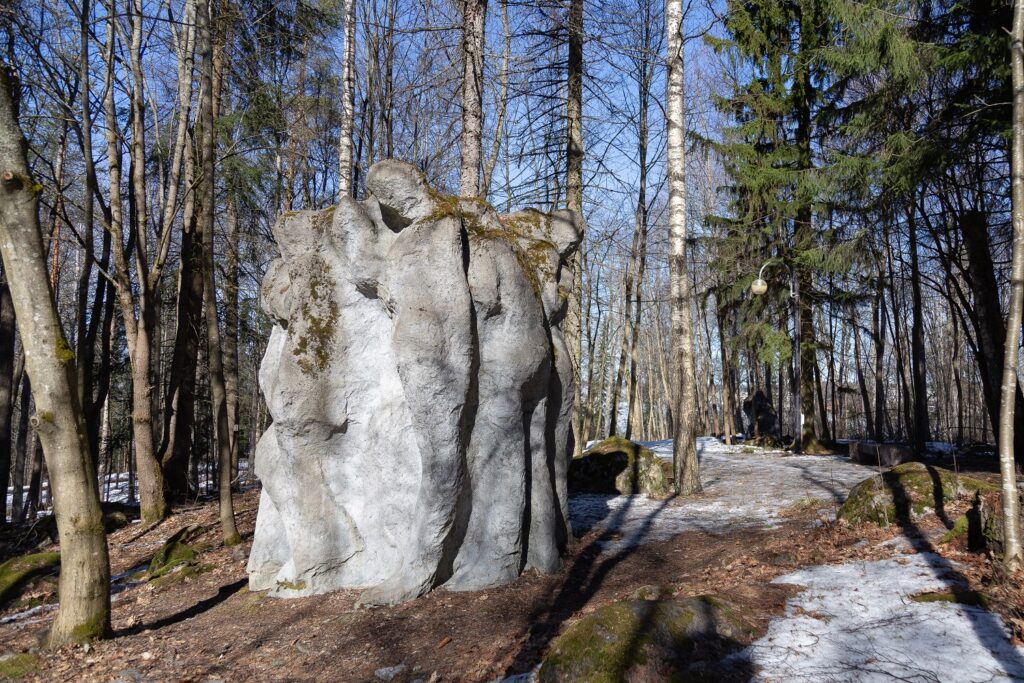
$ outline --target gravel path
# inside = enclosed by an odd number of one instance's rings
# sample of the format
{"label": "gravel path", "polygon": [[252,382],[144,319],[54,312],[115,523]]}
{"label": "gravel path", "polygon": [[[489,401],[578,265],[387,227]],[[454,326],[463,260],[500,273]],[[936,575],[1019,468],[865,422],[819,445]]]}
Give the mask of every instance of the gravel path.
{"label": "gravel path", "polygon": [[[741,446],[726,446],[713,437],[700,437],[697,443],[703,494],[693,499],[660,501],[641,496],[614,496],[594,494],[576,494],[570,500],[570,515],[574,533],[581,535],[597,527],[609,533],[603,545],[616,549],[664,539],[689,530],[723,534],[739,527],[770,527],[779,524],[781,511],[799,504],[814,504],[826,515],[832,515],[853,486],[876,472],[873,468],[851,463],[842,456],[802,456]],[[643,443],[661,457],[671,460],[672,441]]]}

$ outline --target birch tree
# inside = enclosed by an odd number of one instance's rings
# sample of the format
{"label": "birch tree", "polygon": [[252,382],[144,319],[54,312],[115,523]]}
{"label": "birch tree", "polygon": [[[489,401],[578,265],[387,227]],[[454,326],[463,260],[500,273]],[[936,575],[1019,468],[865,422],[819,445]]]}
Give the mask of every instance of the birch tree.
{"label": "birch tree", "polygon": [[1020,515],[1014,456],[1014,418],[1018,380],[1019,344],[1024,305],[1024,1],[1018,0],[1014,5],[1014,14],[1011,35],[1011,52],[1013,96],[1013,126],[1011,167],[1013,240],[1010,302],[1005,343],[1001,392],[999,448],[1002,491],[1002,505],[1004,544],[1004,562],[1010,570],[1019,569],[1023,560],[1019,527]]}
{"label": "birch tree", "polygon": [[689,495],[701,492],[695,439],[696,401],[693,333],[692,326],[690,269],[687,256],[685,146],[683,5],[682,0],[666,0],[665,13],[667,38],[666,135],[668,190],[668,206],[667,213],[669,240],[670,293],[673,366],[674,432],[673,463],[676,494]]}

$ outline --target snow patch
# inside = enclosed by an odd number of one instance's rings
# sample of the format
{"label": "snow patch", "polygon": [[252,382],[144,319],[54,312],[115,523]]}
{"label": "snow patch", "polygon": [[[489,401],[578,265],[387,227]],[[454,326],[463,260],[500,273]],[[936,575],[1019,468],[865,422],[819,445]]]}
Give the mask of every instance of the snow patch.
{"label": "snow patch", "polygon": [[[570,499],[570,516],[574,533],[580,536],[595,528],[605,532],[599,542],[608,549],[618,550],[649,542],[662,541],[684,532],[696,530],[719,534],[742,528],[769,528],[782,523],[781,511],[800,503],[814,503],[828,515],[833,515],[852,487],[875,473],[874,469],[852,463],[842,456],[802,456],[738,445],[727,446],[714,437],[700,437],[697,441],[700,476],[705,494],[683,500],[657,500],[642,496],[575,494]],[[672,460],[672,440],[642,443],[662,459]]]}
{"label": "snow patch", "polygon": [[887,560],[812,567],[778,578],[774,582],[802,585],[807,588],[787,603],[785,616],[772,621],[765,636],[732,658],[751,662],[757,671],[757,681],[1001,681],[1024,679],[1024,648],[1010,645],[1008,631],[998,616],[984,609],[948,602],[914,602],[911,597],[924,592],[947,591],[960,586],[956,564],[930,552]]}

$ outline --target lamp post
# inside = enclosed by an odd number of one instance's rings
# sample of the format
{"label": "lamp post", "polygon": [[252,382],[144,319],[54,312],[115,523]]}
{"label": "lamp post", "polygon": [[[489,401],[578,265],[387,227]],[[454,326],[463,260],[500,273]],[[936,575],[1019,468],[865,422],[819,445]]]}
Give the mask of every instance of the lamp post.
{"label": "lamp post", "polygon": [[795,387],[793,405],[793,422],[795,431],[793,446],[793,453],[800,453],[802,449],[802,425],[801,390],[801,319],[799,285],[795,270],[783,261],[775,259],[769,259],[761,267],[757,277],[751,284],[751,292],[756,296],[761,296],[768,292],[768,284],[763,278],[764,271],[768,266],[780,263],[786,267],[790,274],[790,297],[793,303],[794,335],[793,351]]}

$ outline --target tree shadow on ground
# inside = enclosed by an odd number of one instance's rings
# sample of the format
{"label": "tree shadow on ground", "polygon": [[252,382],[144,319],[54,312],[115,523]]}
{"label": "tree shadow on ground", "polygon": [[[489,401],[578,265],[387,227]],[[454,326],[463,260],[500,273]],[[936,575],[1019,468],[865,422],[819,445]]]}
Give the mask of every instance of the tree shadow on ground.
{"label": "tree shadow on ground", "polygon": [[150,623],[137,625],[129,628],[120,630],[115,633],[116,637],[134,635],[149,630],[156,630],[176,624],[204,613],[222,603],[247,585],[249,578],[244,578],[220,587],[215,595],[199,602],[175,614],[167,616]]}
{"label": "tree shadow on ground", "polygon": [[[938,554],[935,547],[917,524],[913,521],[910,495],[897,476],[884,476],[891,473],[884,473],[882,479],[890,491],[896,505],[897,517],[896,522],[906,539],[925,561],[936,578],[946,583],[953,597],[964,594],[969,585],[967,577],[955,567],[953,562]],[[1005,634],[1005,626],[998,615],[981,607],[966,605],[971,611],[969,621],[978,641],[1004,669],[1012,677],[1024,677],[1024,656],[1011,644]],[[945,510],[942,482],[934,468],[929,466],[928,470],[932,480],[935,513],[948,529],[953,526]]]}
{"label": "tree shadow on ground", "polygon": [[[598,591],[612,570],[634,553],[654,525],[656,518],[678,497],[673,495],[660,503],[644,520],[640,528],[625,538],[620,538],[618,529],[627,516],[635,500],[634,496],[611,514],[605,522],[603,531],[580,552],[569,569],[554,598],[537,607],[531,614],[528,622],[532,624],[525,635],[525,642],[521,645],[503,674],[509,676],[528,671],[537,663],[549,644],[559,633],[564,622],[585,606]],[[648,637],[653,624],[648,614],[631,635],[627,650],[636,653]],[[604,554],[605,547],[613,540],[620,548],[609,555]],[[719,639],[722,649],[737,648],[738,644]]]}

